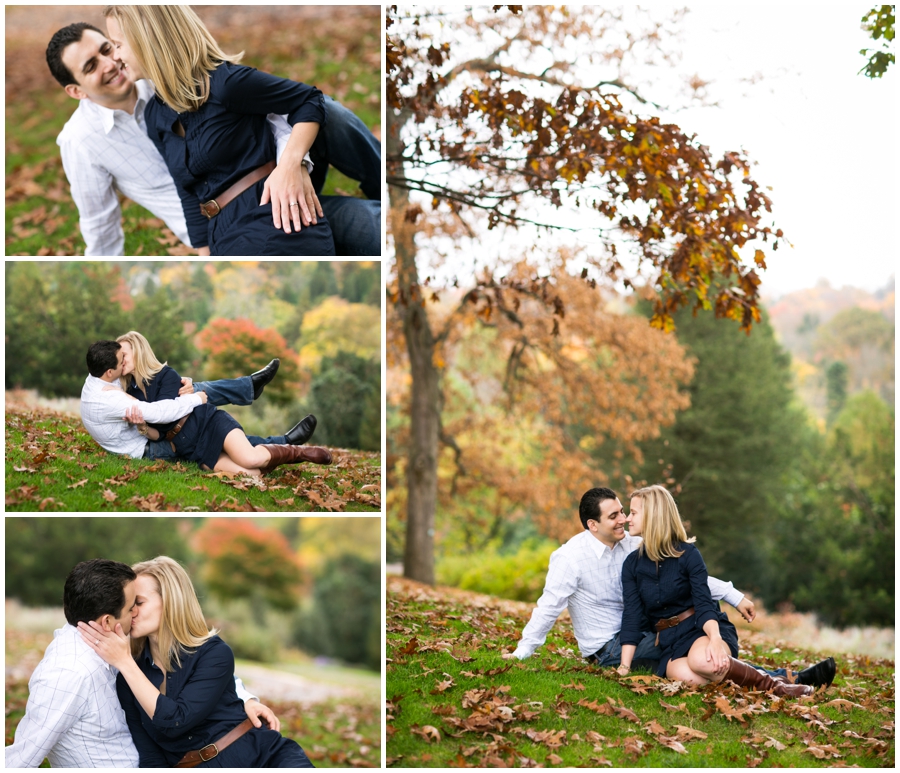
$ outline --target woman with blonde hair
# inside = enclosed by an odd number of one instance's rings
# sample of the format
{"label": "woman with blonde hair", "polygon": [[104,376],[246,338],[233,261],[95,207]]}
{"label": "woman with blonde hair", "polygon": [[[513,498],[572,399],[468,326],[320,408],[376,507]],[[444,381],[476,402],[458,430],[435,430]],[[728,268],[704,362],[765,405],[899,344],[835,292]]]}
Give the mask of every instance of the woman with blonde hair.
{"label": "woman with blonde hair", "polygon": [[[108,6],[104,9],[110,37],[133,79],[151,79],[157,94],[146,106],[145,119],[148,134],[164,158],[181,197],[191,243],[203,255],[335,255],[331,229],[324,217],[301,229],[300,202],[302,189],[286,170],[288,166],[298,167],[326,120],[324,95],[317,88],[260,72],[237,63],[243,54],[229,55],[223,52],[198,16],[189,6]],[[277,167],[275,141],[266,127],[266,115],[285,115],[293,130]]]}
{"label": "woman with blonde hair", "polygon": [[103,660],[118,669],[117,693],[143,767],[193,767],[210,762],[217,767],[314,767],[299,744],[270,728],[253,728],[235,691],[234,658],[231,648],[207,625],[189,575],[176,561],[164,555],[132,566],[135,573],[135,611],[132,618],[130,639],[92,623],[78,623],[83,639]]}
{"label": "woman with blonde hair", "polygon": [[697,686],[728,679],[742,687],[770,691],[782,696],[799,696],[812,694],[816,689],[810,685],[786,683],[781,677],[770,676],[737,659],[739,653],[737,631],[711,597],[707,581],[707,570],[701,554],[687,535],[675,502],[670,493],[662,486],[654,485],[636,491],[630,496],[629,535],[642,537],[642,544],[626,558],[622,568],[624,604],[621,632],[621,664],[617,670],[622,676],[629,672],[635,650],[649,624],[657,631],[657,642],[662,654],[656,674]]}
{"label": "woman with blonde hair", "polygon": [[[153,441],[163,439],[171,444],[173,452],[179,457],[197,462],[203,469],[243,473],[258,476],[268,473],[280,465],[305,461],[321,464],[331,464],[332,456],[326,449],[292,444],[293,441],[278,443],[264,442],[253,446],[238,422],[228,413],[207,402],[175,422],[163,425],[138,423],[139,431]],[[182,387],[182,379],[174,369],[158,360],[145,337],[137,331],[130,331],[117,339],[124,352],[122,377],[126,384],[126,393],[138,401],[151,402],[176,398]],[[311,418],[307,417],[289,431],[288,436]]]}

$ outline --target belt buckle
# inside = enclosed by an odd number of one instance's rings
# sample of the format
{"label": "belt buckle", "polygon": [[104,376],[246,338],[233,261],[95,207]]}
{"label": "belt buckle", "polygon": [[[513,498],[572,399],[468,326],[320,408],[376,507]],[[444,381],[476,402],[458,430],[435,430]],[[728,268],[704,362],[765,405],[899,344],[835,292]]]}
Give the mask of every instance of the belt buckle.
{"label": "belt buckle", "polygon": [[[215,743],[211,743],[199,750],[198,753],[200,757],[203,762],[209,761],[218,755],[219,751]],[[204,751],[212,747],[214,753],[208,757],[204,757]]]}
{"label": "belt buckle", "polygon": [[673,627],[677,626],[680,622],[678,615],[674,615],[666,620],[667,627]]}
{"label": "belt buckle", "polygon": [[[213,199],[205,203],[201,207],[204,215],[209,219],[211,219],[215,216],[221,212],[220,206],[218,205],[217,201]],[[207,211],[206,207],[211,207],[213,204],[215,207],[215,211],[211,214]]]}

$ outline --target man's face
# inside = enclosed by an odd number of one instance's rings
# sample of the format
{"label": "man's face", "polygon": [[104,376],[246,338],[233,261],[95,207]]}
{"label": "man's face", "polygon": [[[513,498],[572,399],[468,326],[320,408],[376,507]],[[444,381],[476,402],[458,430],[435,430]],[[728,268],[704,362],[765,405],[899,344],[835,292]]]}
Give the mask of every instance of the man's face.
{"label": "man's face", "polygon": [[113,45],[113,56],[123,65],[133,81],[137,81],[146,77],[141,71],[138,61],[131,50],[118,22],[115,18],[107,17],[107,27],[109,38]]}
{"label": "man's face", "polygon": [[642,530],[642,524],[643,514],[642,509],[643,503],[641,497],[635,497],[630,500],[629,507],[629,515],[627,519],[629,526],[629,534],[632,536],[641,536]]}
{"label": "man's face", "polygon": [[67,94],[77,99],[89,99],[99,105],[114,108],[129,98],[135,87],[133,82],[122,68],[120,62],[113,57],[114,47],[103,35],[87,28],[83,33],[81,40],[66,47],[61,56],[63,62],[70,71],[78,84],[65,87]]}
{"label": "man's face", "polygon": [[105,615],[98,621],[105,630],[114,631],[117,623],[121,624],[123,633],[129,635],[131,628],[132,618],[136,611],[136,589],[134,581],[130,581],[123,589],[126,601],[119,618],[115,618],[111,615]]}
{"label": "man's face", "polygon": [[600,505],[598,519],[588,520],[588,527],[592,534],[608,547],[612,548],[618,542],[624,538],[626,517],[620,501],[616,498],[603,500]]}
{"label": "man's face", "polygon": [[107,377],[111,380],[119,378],[123,375],[125,357],[124,350],[120,347],[116,354],[117,356],[117,366],[115,370],[107,371]]}

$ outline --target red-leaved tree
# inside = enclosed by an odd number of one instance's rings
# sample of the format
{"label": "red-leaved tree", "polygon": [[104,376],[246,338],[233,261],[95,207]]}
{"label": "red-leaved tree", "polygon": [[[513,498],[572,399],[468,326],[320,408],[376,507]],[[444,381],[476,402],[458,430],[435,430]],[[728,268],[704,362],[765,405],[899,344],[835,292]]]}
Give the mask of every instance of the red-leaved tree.
{"label": "red-leaved tree", "polygon": [[277,376],[266,388],[266,399],[283,404],[295,399],[303,386],[298,363],[298,355],[290,349],[282,336],[274,329],[261,329],[248,319],[243,318],[234,320],[215,318],[197,335],[196,344],[206,356],[205,378],[209,379],[232,378],[247,375],[263,367],[274,357],[280,358],[281,362]]}

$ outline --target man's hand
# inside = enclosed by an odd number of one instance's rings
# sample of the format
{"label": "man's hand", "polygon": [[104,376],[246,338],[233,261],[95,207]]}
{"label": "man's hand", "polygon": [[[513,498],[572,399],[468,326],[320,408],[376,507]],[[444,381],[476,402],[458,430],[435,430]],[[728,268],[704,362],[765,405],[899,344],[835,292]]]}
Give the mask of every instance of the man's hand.
{"label": "man's hand", "polygon": [[506,660],[515,659],[517,659],[514,652],[504,652],[506,653],[501,653],[501,657]]}
{"label": "man's hand", "polygon": [[209,245],[205,247],[197,248],[197,252],[198,256],[202,256],[209,257],[210,255],[210,250]]}
{"label": "man's hand", "polygon": [[201,400],[201,404],[206,404],[208,399],[207,393],[203,391],[196,393],[200,396]]}
{"label": "man's hand", "polygon": [[187,377],[183,377],[181,380],[182,386],[178,393],[178,397],[186,394],[193,394],[194,392],[193,382],[191,378]]}
{"label": "man's hand", "polygon": [[124,419],[129,423],[137,425],[143,424],[144,420],[139,405],[135,404],[130,407],[126,412]]}
{"label": "man's hand", "polygon": [[755,607],[752,601],[745,595],[741,602],[735,607],[738,611],[747,622],[752,622],[756,616]]}
{"label": "man's hand", "polygon": [[260,728],[263,721],[267,724],[269,729],[280,731],[280,722],[272,710],[255,699],[250,699],[245,702],[245,711],[248,717],[256,728]]}

